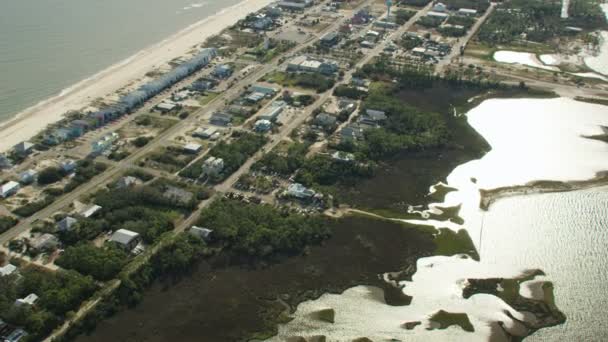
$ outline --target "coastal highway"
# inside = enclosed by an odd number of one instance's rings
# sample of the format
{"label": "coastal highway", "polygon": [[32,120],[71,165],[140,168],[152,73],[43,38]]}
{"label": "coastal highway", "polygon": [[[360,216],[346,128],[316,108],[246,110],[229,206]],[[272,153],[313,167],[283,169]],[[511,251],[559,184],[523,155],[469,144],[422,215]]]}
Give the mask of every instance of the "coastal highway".
{"label": "coastal highway", "polygon": [[[69,205],[82,196],[106,184],[114,178],[119,176],[123,171],[146,155],[160,147],[169,145],[174,137],[182,132],[192,123],[202,118],[207,118],[224,106],[224,101],[234,98],[240,94],[244,88],[254,83],[260,78],[271,71],[283,68],[287,65],[287,61],[279,65],[275,63],[279,56],[272,62],[264,65],[260,68],[237,82],[229,89],[185,120],[179,122],[159,135],[145,146],[99,175],[67,194],[61,196],[54,202],[45,208],[29,217],[20,221],[16,226],[0,235],[0,245],[4,245],[29,229],[33,223],[46,219]],[[296,54],[312,45],[324,34],[338,29],[349,17],[347,16],[343,19],[337,21],[304,43],[299,45],[288,54]],[[363,1],[357,8],[351,10],[354,12],[370,4],[372,0]]]}

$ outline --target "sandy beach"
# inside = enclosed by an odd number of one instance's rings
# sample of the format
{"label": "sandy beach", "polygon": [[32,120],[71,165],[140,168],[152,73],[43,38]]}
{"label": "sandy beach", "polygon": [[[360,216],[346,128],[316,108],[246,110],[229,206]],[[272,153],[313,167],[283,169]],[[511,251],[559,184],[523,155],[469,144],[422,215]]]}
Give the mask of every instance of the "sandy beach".
{"label": "sandy beach", "polygon": [[159,43],[149,47],[122,61],[70,87],[59,94],[23,111],[12,119],[0,124],[0,152],[6,151],[16,144],[34,136],[50,124],[60,120],[67,111],[85,108],[95,99],[109,95],[136,80],[143,78],[146,73],[165,64],[175,58],[185,55],[196,45],[202,43],[208,38],[219,33],[225,28],[234,24],[248,14],[256,11],[270,4],[273,0],[245,0],[235,6],[229,7],[212,16],[198,22]]}

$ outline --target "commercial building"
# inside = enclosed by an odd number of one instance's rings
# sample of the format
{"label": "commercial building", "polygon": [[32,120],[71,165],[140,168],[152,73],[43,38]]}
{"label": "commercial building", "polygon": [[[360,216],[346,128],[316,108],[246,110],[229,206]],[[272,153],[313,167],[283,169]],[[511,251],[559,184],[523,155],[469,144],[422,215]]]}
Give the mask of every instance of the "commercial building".
{"label": "commercial building", "polygon": [[290,11],[302,11],[309,7],[310,7],[314,4],[313,0],[283,0],[278,3],[279,8]]}
{"label": "commercial building", "polygon": [[307,56],[297,56],[288,63],[287,70],[293,72],[302,72],[319,73],[327,75],[330,75],[338,71],[338,64],[334,61],[319,59],[311,58]]}

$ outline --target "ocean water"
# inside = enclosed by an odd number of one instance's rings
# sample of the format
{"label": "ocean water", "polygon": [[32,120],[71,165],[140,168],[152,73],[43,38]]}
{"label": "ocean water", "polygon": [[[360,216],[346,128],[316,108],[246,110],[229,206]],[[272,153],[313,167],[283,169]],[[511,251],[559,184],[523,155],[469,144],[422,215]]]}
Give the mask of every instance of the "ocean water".
{"label": "ocean water", "polygon": [[156,43],[189,26],[241,1],[237,0],[106,0],[102,1],[94,0],[9,0],[0,2],[0,121],[5,121],[25,109],[59,93],[70,86],[125,59],[143,49]]}

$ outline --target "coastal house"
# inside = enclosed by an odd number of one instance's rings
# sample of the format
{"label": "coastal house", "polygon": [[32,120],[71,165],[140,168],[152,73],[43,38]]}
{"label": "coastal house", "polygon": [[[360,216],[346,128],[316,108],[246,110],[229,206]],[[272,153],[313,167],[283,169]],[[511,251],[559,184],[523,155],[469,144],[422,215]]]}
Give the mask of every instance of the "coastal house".
{"label": "coastal house", "polygon": [[220,112],[215,112],[211,117],[209,121],[212,124],[217,126],[221,126],[225,127],[230,125],[232,121],[233,117],[231,114],[224,113]]}
{"label": "coastal house", "polygon": [[39,298],[36,294],[32,293],[30,294],[24,298],[20,298],[15,301],[15,305],[19,307],[22,306],[32,306],[37,302]]}
{"label": "coastal house", "polygon": [[17,273],[18,268],[15,266],[11,264],[8,264],[0,268],[0,277],[9,276]]}
{"label": "coastal house", "polygon": [[193,137],[198,137],[204,139],[209,139],[214,134],[218,131],[217,128],[211,127],[207,127],[209,128],[199,128],[195,130],[192,134]]}
{"label": "coastal house", "polygon": [[215,67],[212,73],[213,75],[214,76],[218,78],[223,79],[227,78],[231,76],[233,72],[233,70],[231,66],[227,64],[222,64]]}
{"label": "coastal house", "polygon": [[374,126],[382,123],[386,121],[387,120],[387,116],[385,112],[379,110],[367,109],[365,113],[360,117],[359,122],[365,124]]}
{"label": "coastal house", "polygon": [[77,165],[76,161],[75,161],[71,159],[67,159],[60,164],[61,169],[66,173],[70,173],[74,171],[76,169]]}
{"label": "coastal house", "polygon": [[266,120],[272,122],[276,122],[278,118],[278,117],[283,111],[285,107],[284,103],[277,103],[283,101],[276,101],[278,102],[272,104],[268,110],[259,116],[260,121],[261,120]]}
{"label": "coastal house", "polygon": [[341,131],[340,130],[341,141],[346,142],[350,142],[364,139],[364,131],[362,127],[360,125],[356,124],[350,124],[344,127],[343,127]]}
{"label": "coastal house", "polygon": [[9,197],[17,193],[20,188],[20,184],[16,182],[12,181],[9,181],[1,186],[0,189],[0,197],[5,198]]}
{"label": "coastal house", "polygon": [[85,218],[89,218],[95,215],[98,211],[102,209],[102,207],[98,205],[93,204],[86,208],[82,211],[80,212],[80,216],[81,216]]}
{"label": "coastal house", "polygon": [[213,230],[196,226],[192,226],[189,231],[189,233],[202,239],[206,241],[210,240]]}
{"label": "coastal house", "polygon": [[249,103],[252,104],[256,104],[264,99],[267,96],[263,93],[258,92],[254,92],[250,94],[244,99]]}
{"label": "coastal house", "polygon": [[29,142],[25,141],[19,143],[13,147],[14,152],[17,154],[22,155],[26,155],[30,154],[33,150],[35,145]]}
{"label": "coastal house", "polygon": [[58,230],[61,231],[66,232],[64,231],[69,231],[78,223],[77,219],[76,219],[72,217],[68,216],[58,222]]}
{"label": "coastal house", "polygon": [[30,184],[36,181],[38,173],[34,170],[30,169],[20,173],[19,177],[19,181],[20,183],[25,185]]}
{"label": "coastal house", "polygon": [[163,197],[178,202],[182,204],[186,204],[191,202],[194,197],[193,193],[177,187],[171,186],[167,186],[163,194]]}
{"label": "coastal house", "polygon": [[0,169],[4,169],[9,168],[13,166],[11,161],[6,155],[2,154],[0,154]]}
{"label": "coastal house", "polygon": [[284,10],[300,12],[313,5],[313,0],[282,0],[284,1],[279,1],[278,6],[280,8]]}
{"label": "coastal house", "polygon": [[354,154],[342,151],[337,151],[332,154],[332,159],[342,162],[351,162],[355,160],[355,156]]}
{"label": "coastal house", "polygon": [[272,96],[279,92],[281,88],[274,87],[269,85],[261,84],[257,83],[259,84],[254,84],[250,86],[249,91],[255,93],[261,93],[265,95],[266,96]]}
{"label": "coastal house", "polygon": [[254,131],[262,133],[270,131],[272,127],[272,122],[268,120],[257,120],[254,126]]}
{"label": "coastal house", "polygon": [[312,190],[307,188],[301,184],[299,183],[294,183],[290,185],[289,186],[286,192],[287,196],[302,200],[308,200],[313,198],[316,194],[316,192]]}
{"label": "coastal house", "polygon": [[224,165],[224,160],[221,158],[213,157],[209,157],[209,158],[205,160],[202,166],[202,175],[213,176],[220,174],[224,168],[225,164]]}
{"label": "coastal house", "polygon": [[458,10],[458,14],[460,15],[472,17],[477,15],[477,10],[473,9],[465,8],[461,8]]}
{"label": "coastal house", "polygon": [[433,6],[432,11],[438,12],[442,12],[442,13],[447,11],[447,7],[444,3],[438,2]]}
{"label": "coastal house", "polygon": [[120,229],[114,232],[109,241],[115,243],[120,246],[125,250],[130,251],[134,249],[138,245],[141,240],[140,234],[129,230],[124,229]]}
{"label": "coastal house", "polygon": [[257,18],[251,25],[252,28],[259,31],[263,31],[270,30],[275,22],[269,17],[260,17],[262,18]]}
{"label": "coastal house", "polygon": [[324,129],[330,129],[334,127],[335,127],[337,121],[336,117],[327,113],[319,113],[315,118],[313,122],[314,124],[323,128]]}
{"label": "coastal house", "polygon": [[129,188],[136,185],[140,182],[138,178],[131,176],[126,176],[119,179],[116,185],[117,188],[122,189]]}
{"label": "coastal house", "polygon": [[60,242],[57,237],[49,233],[45,233],[40,235],[37,237],[29,241],[29,245],[31,249],[38,251],[47,251],[56,249],[60,244]]}
{"label": "coastal house", "polygon": [[202,145],[194,143],[189,143],[183,146],[183,148],[184,152],[191,154],[198,154],[202,149]]}
{"label": "coastal house", "polygon": [[340,38],[340,36],[338,32],[334,31],[328,33],[321,37],[320,42],[320,44],[324,46],[329,47],[335,46],[339,42]]}

